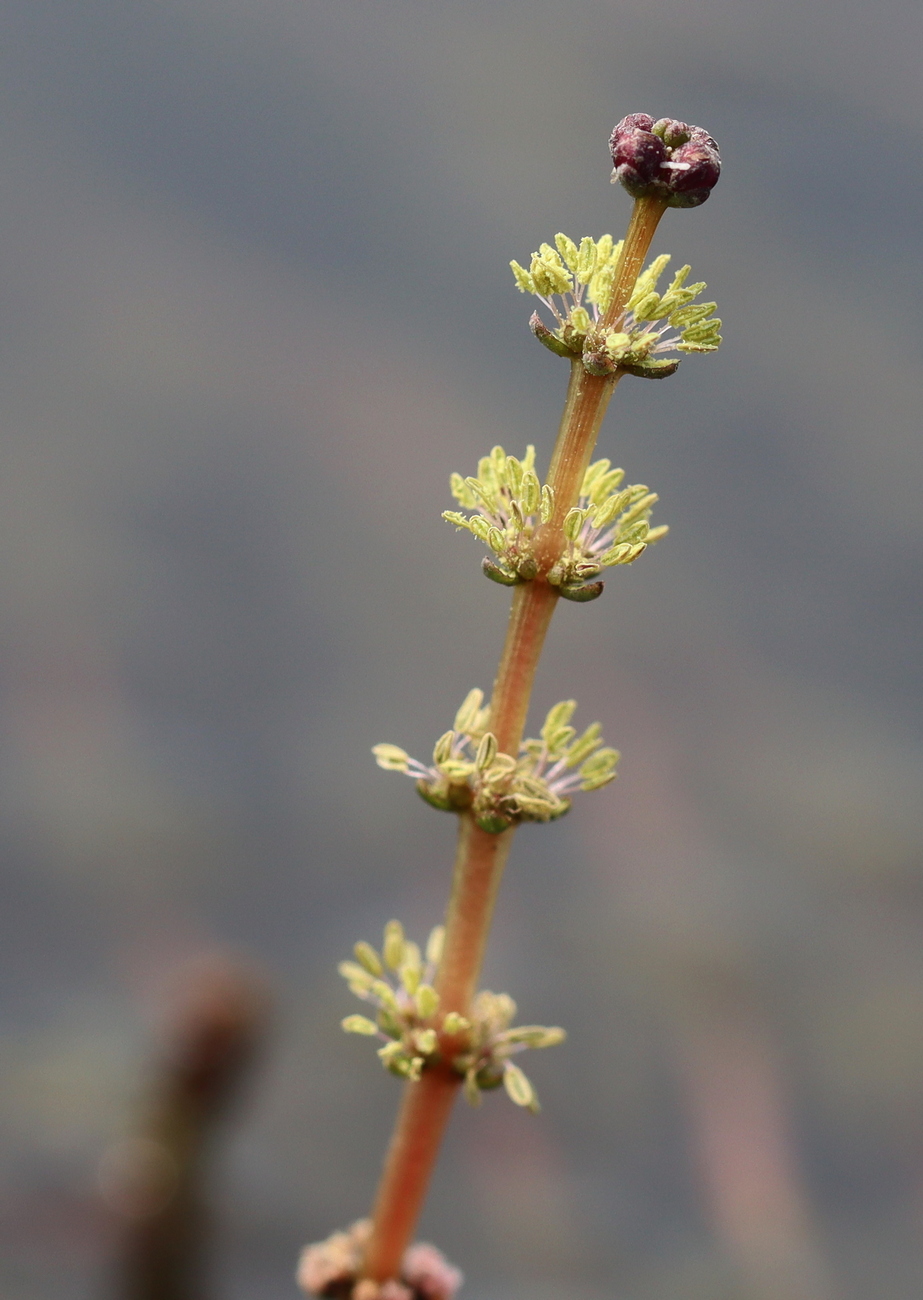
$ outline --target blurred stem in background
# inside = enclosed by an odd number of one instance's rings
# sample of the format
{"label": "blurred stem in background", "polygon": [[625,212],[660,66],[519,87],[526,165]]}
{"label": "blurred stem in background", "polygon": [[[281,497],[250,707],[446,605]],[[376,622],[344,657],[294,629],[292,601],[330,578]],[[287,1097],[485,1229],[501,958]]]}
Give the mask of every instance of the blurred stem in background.
{"label": "blurred stem in background", "polygon": [[266,981],[247,965],[215,954],[196,962],[183,972],[175,1002],[164,1028],[164,1047],[152,1070],[145,1103],[135,1133],[113,1145],[103,1158],[101,1176],[103,1194],[121,1222],[113,1300],[207,1300],[211,1218],[208,1201],[208,1171],[215,1146],[245,1077],[257,1058],[268,1019],[270,1001]]}
{"label": "blurred stem in background", "polygon": [[676,990],[681,1018],[677,1027],[682,1088],[690,1129],[691,1148],[706,1213],[748,1300],[829,1300],[833,1292],[795,1154],[795,1144],[782,1070],[769,1025],[748,976],[733,964],[699,960],[683,968]]}

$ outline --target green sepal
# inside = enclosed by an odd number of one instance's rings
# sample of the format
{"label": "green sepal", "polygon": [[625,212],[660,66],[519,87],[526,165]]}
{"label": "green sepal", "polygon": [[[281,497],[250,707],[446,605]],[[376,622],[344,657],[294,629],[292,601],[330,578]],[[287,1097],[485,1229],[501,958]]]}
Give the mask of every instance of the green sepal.
{"label": "green sepal", "polygon": [[604,585],[603,581],[597,581],[580,585],[563,586],[559,587],[559,593],[564,599],[580,603],[585,603],[596,599],[603,593]]}
{"label": "green sepal", "polygon": [[509,829],[512,824],[511,819],[495,814],[493,815],[476,816],[475,820],[478,827],[487,833],[494,834],[499,834]]}
{"label": "green sepal", "polygon": [[480,1070],[475,1076],[478,1088],[483,1091],[488,1091],[496,1089],[502,1086],[504,1082],[504,1071],[503,1066],[491,1063]]}
{"label": "green sepal", "polygon": [[416,783],[416,789],[421,798],[432,807],[440,811],[451,812],[461,812],[467,810],[470,806],[472,796],[470,790],[465,786],[451,786],[444,792],[436,792],[427,787],[425,780],[421,780]]}
{"label": "green sepal", "polygon": [[485,556],[482,561],[482,572],[491,580],[501,585],[508,587],[518,585],[524,580],[518,575],[502,568]]}
{"label": "green sepal", "polygon": [[622,368],[625,372],[634,376],[649,379],[659,379],[668,377],[676,372],[680,364],[680,360],[670,360],[653,358],[634,365],[622,361]]}
{"label": "green sepal", "polygon": [[574,355],[574,350],[561,340],[546,327],[536,311],[529,320],[529,326],[534,335],[544,346],[557,355],[570,358]]}

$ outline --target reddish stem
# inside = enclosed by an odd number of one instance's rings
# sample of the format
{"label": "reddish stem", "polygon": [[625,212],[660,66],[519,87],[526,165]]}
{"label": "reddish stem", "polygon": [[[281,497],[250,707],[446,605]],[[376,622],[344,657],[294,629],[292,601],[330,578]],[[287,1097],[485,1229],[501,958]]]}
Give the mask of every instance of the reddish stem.
{"label": "reddish stem", "polygon": [[[364,1275],[379,1281],[399,1275],[402,1257],[409,1243],[424,1199],[461,1078],[450,1066],[443,1064],[426,1069],[418,1082],[407,1085],[393,1138],[389,1148],[373,1214],[373,1232],[366,1253]],[[437,982],[441,1012],[468,1013],[478,977],[499,883],[512,841],[513,830],[493,835],[478,828],[468,813],[461,816],[452,895],[448,912],[446,939]],[[443,1036],[440,1046],[447,1060],[463,1047],[463,1040]]]}
{"label": "reddish stem", "polygon": [[427,1068],[418,1082],[407,1084],[385,1165],[373,1213],[374,1230],[366,1252],[364,1274],[378,1282],[399,1276],[402,1258],[412,1236],[425,1197],[444,1133],[461,1080],[450,1068],[443,1066]]}
{"label": "reddish stem", "polygon": [[[588,374],[576,359],[548,478],[556,496],[553,515],[537,534],[535,551],[540,576],[516,588],[491,703],[491,726],[501,752],[517,756],[525,723],[534,676],[559,592],[544,579],[563,549],[562,521],[576,503],[608,403],[621,373],[599,377]],[[443,1063],[427,1068],[418,1082],[408,1084],[388,1153],[373,1213],[373,1228],[364,1263],[364,1275],[378,1281],[399,1276],[402,1258],[412,1236],[461,1079],[447,1063],[464,1045],[463,1036],[440,1036]],[[493,834],[482,831],[467,812],[461,816],[452,893],[447,914],[445,944],[437,982],[441,1016],[452,1010],[467,1015],[477,985],[498,888],[514,831]],[[616,272],[613,297],[600,326],[609,330],[619,323],[666,204],[643,198],[636,201]]]}
{"label": "reddish stem", "polygon": [[514,592],[505,643],[492,694],[490,726],[496,737],[501,752],[517,756],[527,714],[535,674],[547,631],[559,597],[557,591],[540,578],[519,586]]}

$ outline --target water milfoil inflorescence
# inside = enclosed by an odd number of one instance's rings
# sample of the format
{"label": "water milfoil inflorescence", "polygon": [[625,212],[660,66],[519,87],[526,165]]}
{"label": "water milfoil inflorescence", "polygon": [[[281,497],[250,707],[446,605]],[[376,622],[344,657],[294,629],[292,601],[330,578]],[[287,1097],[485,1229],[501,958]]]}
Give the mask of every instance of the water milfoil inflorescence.
{"label": "water milfoil inflorescence", "polygon": [[376,1008],[374,1018],[353,1014],[341,1021],[344,1031],[376,1038],[384,1044],[377,1051],[383,1065],[393,1074],[417,1082],[426,1068],[443,1062],[464,1079],[464,1092],[470,1103],[479,1104],[481,1091],[502,1086],[516,1104],[537,1112],[538,1102],[533,1085],[511,1057],[529,1048],[545,1048],[564,1041],[564,1029],[539,1025],[511,1026],[517,1007],[511,996],[484,990],[475,996],[469,1017],[453,1012],[440,1017],[440,999],[433,984],[444,941],[443,926],[431,931],[423,959],[418,945],[405,938],[401,922],[392,920],[385,926],[383,948],[379,951],[363,940],[354,946],[355,961],[342,961],[339,970],[354,995]]}
{"label": "water milfoil inflorescence", "polygon": [[562,701],[549,711],[538,738],[523,740],[517,757],[499,751],[495,735],[489,730],[490,709],[483,707],[483,692],[476,688],[470,692],[456,715],[453,727],[437,740],[430,766],[410,757],[403,749],[391,744],[378,744],[372,749],[379,767],[411,776],[424,800],[440,810],[454,812],[470,811],[479,828],[497,834],[522,821],[549,822],[568,812],[574,792],[596,790],[615,779],[619,752],[603,745],[600,723],[592,723],[580,736],[570,724],[577,701]]}
{"label": "water milfoil inflorescence", "polygon": [[622,317],[613,328],[604,327],[603,320],[610,305],[622,246],[606,234],[598,242],[587,236],[578,244],[562,233],[557,234],[554,249],[546,242],[534,253],[528,271],[516,261],[510,263],[519,291],[537,296],[552,313],[555,326],[551,328],[534,312],[529,326],[541,343],[560,356],[581,357],[586,371],[599,375],[622,372],[646,378],[663,378],[675,373],[680,360],[663,354],[715,351],[721,344],[720,319],[713,316],[717,303],[695,303],[706,282],[686,284],[692,268],[688,264],[678,269],[663,295],[656,288],[671,256],[661,254],[638,276]]}
{"label": "water milfoil inflorescence", "polygon": [[[590,600],[602,592],[602,582],[591,582],[606,568],[631,563],[668,532],[667,526],[650,527],[651,509],[659,498],[642,483],[623,487],[624,471],[603,458],[588,466],[577,504],[563,519],[563,550],[544,578],[565,596],[575,600]],[[470,516],[457,511],[443,511],[443,519],[469,531],[491,549],[495,558],[483,560],[484,573],[494,581],[509,586],[535,578],[540,570],[532,549],[538,528],[550,519],[554,508],[554,490],[548,485],[541,486],[534,469],[535,448],[530,445],[521,461],[497,446],[479,462],[477,475],[466,478],[454,473],[451,478],[451,493]]]}
{"label": "water milfoil inflorescence", "polygon": [[683,354],[714,351],[722,341],[714,303],[697,301],[705,283],[690,283],[690,268],[682,265],[663,290],[658,287],[670,258],[663,254],[647,264],[659,222],[670,208],[698,207],[707,199],[721,172],[715,140],[701,128],[676,120],[633,113],[619,122],[610,139],[614,176],[635,200],[624,239],[557,236],[534,254],[527,268],[511,262],[518,289],[537,296],[549,315],[533,313],[529,326],[547,349],[572,361],[564,411],[544,485],[536,473],[532,446],[520,461],[496,446],[471,477],[452,476],[452,492],[460,509],[443,512],[449,522],[472,533],[491,550],[482,565],[489,578],[513,588],[509,622],[489,705],[480,690],[470,692],[426,764],[391,743],[373,747],[379,766],[408,775],[427,803],[458,815],[459,835],[445,930],[437,926],[422,953],[395,920],[386,925],[382,950],[360,942],[340,970],[368,1013],[344,1018],[343,1029],[375,1039],[383,1066],[406,1081],[400,1113],[387,1154],[371,1220],[362,1220],[303,1252],[298,1280],[308,1292],[335,1300],[451,1300],[461,1277],[432,1246],[411,1242],[455,1097],[461,1089],[474,1104],[484,1091],[502,1086],[517,1105],[538,1109],[534,1089],[515,1059],[525,1048],[549,1047],[565,1037],[558,1027],[513,1024],[516,1006],[507,993],[476,992],[497,892],[516,827],[521,822],[550,822],[568,811],[574,792],[596,790],[615,778],[619,752],[604,745],[598,722],[578,734],[571,722],[577,705],[568,699],[551,708],[537,738],[522,739],[542,647],[560,596],[582,602],[600,595],[604,569],[634,562],[667,529],[650,525],[655,496],[644,484],[624,485],[624,471],[592,456],[610,399],[624,375],[658,378],[675,373]]}

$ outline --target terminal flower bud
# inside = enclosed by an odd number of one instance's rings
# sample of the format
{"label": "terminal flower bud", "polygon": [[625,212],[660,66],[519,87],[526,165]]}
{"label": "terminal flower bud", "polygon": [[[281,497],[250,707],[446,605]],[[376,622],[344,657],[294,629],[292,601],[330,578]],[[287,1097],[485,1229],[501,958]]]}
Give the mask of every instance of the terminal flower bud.
{"label": "terminal flower bud", "polygon": [[619,181],[633,198],[659,198],[672,207],[695,207],[706,201],[720,174],[720,157],[716,143],[702,128],[668,118],[655,121],[647,114],[632,114],[620,120],[609,139],[614,169],[612,179]]}
{"label": "terminal flower bud", "polygon": [[665,180],[660,166],[670,157],[664,140],[653,132],[654,120],[647,114],[631,114],[622,119],[613,130],[609,141],[615,177],[633,197],[642,197]]}

